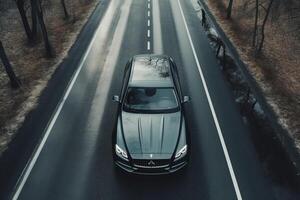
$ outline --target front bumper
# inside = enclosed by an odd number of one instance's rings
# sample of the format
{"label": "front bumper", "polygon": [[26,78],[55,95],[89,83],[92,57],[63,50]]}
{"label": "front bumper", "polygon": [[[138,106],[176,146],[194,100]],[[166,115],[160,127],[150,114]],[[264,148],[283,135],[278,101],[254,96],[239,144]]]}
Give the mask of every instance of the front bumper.
{"label": "front bumper", "polygon": [[115,160],[115,162],[116,166],[128,173],[138,174],[143,175],[155,175],[168,174],[173,173],[181,169],[187,165],[187,161],[185,160],[177,161],[170,164],[159,166],[150,166],[152,167],[146,166],[141,166],[134,164],[132,164],[132,165],[127,162],[118,160]]}

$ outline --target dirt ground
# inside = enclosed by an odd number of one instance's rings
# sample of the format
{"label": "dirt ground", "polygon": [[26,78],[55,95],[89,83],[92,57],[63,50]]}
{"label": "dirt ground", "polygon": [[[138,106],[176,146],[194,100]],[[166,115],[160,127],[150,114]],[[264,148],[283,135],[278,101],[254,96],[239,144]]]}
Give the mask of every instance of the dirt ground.
{"label": "dirt ground", "polygon": [[66,0],[70,15],[70,19],[65,19],[62,7],[59,0],[46,1],[43,5],[45,22],[47,27],[50,40],[55,52],[55,57],[50,59],[46,57],[44,47],[41,38],[34,44],[29,44],[26,37],[19,14],[14,1],[0,0],[0,38],[15,72],[21,81],[23,86],[19,89],[12,89],[1,62],[0,63],[0,155],[6,149],[8,144],[24,121],[26,114],[36,106],[38,98],[53,73],[59,64],[67,54],[68,50],[70,49],[81,29],[99,1],[97,0]]}
{"label": "dirt ground", "polygon": [[[266,98],[278,117],[280,123],[290,134],[294,139],[300,153],[300,33],[300,20],[286,20],[293,15],[292,11],[281,8],[272,12],[266,25],[265,34],[265,41],[262,52],[259,56],[255,56],[255,52],[252,46],[252,38],[254,22],[254,3],[245,6],[245,1],[239,0],[235,0],[232,12],[232,19],[226,19],[226,12],[227,0],[206,0],[209,7],[214,14],[218,22],[229,38],[237,49],[242,59],[246,64],[250,72],[256,80],[263,92]],[[280,14],[278,18],[278,11]]]}

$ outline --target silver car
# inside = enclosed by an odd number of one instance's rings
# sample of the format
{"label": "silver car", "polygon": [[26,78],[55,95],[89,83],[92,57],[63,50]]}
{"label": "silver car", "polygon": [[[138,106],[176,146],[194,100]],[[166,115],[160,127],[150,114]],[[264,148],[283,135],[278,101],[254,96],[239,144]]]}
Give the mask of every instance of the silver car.
{"label": "silver car", "polygon": [[123,80],[123,84],[120,96],[116,95],[112,99],[119,103],[118,116],[116,127],[113,137],[113,155],[116,166],[130,173],[143,174],[164,174],[174,172],[182,168],[187,164],[189,148],[183,108],[182,104],[189,101],[189,96],[182,96],[177,68],[174,62],[170,57],[163,55],[136,55],[126,64]]}

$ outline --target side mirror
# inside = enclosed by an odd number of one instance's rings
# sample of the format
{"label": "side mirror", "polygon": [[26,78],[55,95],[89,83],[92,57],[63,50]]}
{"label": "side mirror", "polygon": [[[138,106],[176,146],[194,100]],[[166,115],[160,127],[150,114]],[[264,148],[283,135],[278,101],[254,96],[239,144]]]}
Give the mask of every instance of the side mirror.
{"label": "side mirror", "polygon": [[120,97],[118,95],[114,95],[112,99],[114,101],[120,103]]}
{"label": "side mirror", "polygon": [[190,97],[188,96],[184,96],[183,99],[182,103],[186,103],[190,101]]}

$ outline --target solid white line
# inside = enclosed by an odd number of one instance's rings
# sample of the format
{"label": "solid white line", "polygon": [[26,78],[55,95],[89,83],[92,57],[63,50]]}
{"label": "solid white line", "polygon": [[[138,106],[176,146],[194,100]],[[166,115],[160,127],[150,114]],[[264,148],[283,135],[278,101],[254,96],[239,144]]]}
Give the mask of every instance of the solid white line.
{"label": "solid white line", "polygon": [[150,37],[150,30],[148,28],[147,33],[147,37]]}
{"label": "solid white line", "polygon": [[240,191],[235,174],[232,165],[227,148],[224,139],[219,123],[211,98],[207,85],[206,81],[203,74],[202,69],[197,56],[191,37],[187,24],[182,8],[180,1],[181,0],[177,0],[180,10],[184,23],[185,27],[188,37],[193,53],[198,69],[202,82],[208,101],[212,114],[214,121],[218,134],[223,150],[225,157],[229,170],[234,187],[236,195],[238,200],[242,200],[242,197]]}
{"label": "solid white line", "polygon": [[150,25],[150,20],[148,18],[147,23],[148,28]]}
{"label": "solid white line", "polygon": [[[44,146],[53,127],[60,113],[67,98],[68,97],[73,86],[83,66],[83,62],[82,62],[78,69],[77,69],[75,74],[72,79],[68,88],[61,102],[60,102],[56,112],[55,113],[49,125],[48,126],[44,136],[28,166],[26,169],[25,173],[15,193],[12,199],[15,200],[17,200],[29,176],[41,152]],[[88,54],[85,54],[84,59],[82,60],[85,60]],[[90,50],[91,46],[90,46],[88,51],[87,52]]]}
{"label": "solid white line", "polygon": [[147,50],[150,50],[150,41],[147,41]]}
{"label": "solid white line", "polygon": [[148,17],[152,16],[151,15],[149,10],[148,13]]}
{"label": "solid white line", "polygon": [[[75,73],[72,78],[63,97],[58,106],[49,124],[48,125],[45,133],[30,162],[26,165],[25,169],[26,170],[22,172],[21,178],[22,179],[18,180],[17,187],[12,198],[12,200],[17,200],[35,164],[47,140],[56,121],[71,91],[80,72],[89,53],[96,38],[97,33],[101,27],[100,25],[95,32],[91,41],[85,53],[80,62],[81,62]],[[112,13],[108,10],[114,9],[113,8],[112,4],[110,4],[109,8],[108,8],[104,17],[103,16],[103,20],[108,17],[107,13]]]}

